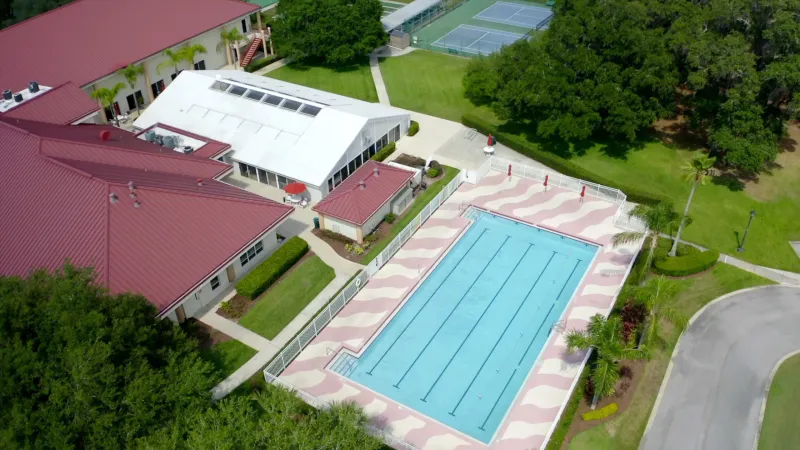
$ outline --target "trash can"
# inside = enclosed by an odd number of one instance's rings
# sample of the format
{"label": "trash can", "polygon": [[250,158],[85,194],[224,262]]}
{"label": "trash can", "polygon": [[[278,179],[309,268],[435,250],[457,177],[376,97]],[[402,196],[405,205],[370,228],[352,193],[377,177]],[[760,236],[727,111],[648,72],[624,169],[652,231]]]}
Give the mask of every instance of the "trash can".
{"label": "trash can", "polygon": [[320,228],[320,224],[319,219],[318,217],[314,217],[313,220],[315,229],[319,229]]}

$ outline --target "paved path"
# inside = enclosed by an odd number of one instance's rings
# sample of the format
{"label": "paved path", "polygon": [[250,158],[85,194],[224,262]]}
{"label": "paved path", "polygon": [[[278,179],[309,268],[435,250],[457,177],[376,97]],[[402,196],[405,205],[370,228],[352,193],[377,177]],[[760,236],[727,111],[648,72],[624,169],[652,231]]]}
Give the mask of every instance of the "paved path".
{"label": "paved path", "polygon": [[676,348],[644,438],[639,450],[753,450],[755,446],[773,369],[784,356],[800,348],[800,328],[797,323],[800,312],[800,288],[786,286],[772,286],[741,291],[722,297],[697,313]]}
{"label": "paved path", "polygon": [[201,322],[258,351],[271,350],[277,347],[267,339],[240,325],[216,313],[216,307],[198,319]]}
{"label": "paved path", "polygon": [[383,79],[380,71],[378,55],[372,54],[370,57],[370,68],[373,80],[377,93],[379,99],[379,103],[386,105],[391,105],[389,99],[388,93]]}

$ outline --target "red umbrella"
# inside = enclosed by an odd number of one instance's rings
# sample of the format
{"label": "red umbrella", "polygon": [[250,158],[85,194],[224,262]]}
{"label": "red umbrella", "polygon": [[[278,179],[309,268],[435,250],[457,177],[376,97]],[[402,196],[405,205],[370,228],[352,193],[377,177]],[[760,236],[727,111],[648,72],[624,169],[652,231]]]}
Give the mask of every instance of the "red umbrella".
{"label": "red umbrella", "polygon": [[284,188],[284,190],[287,194],[294,195],[300,194],[306,191],[306,185],[302,183],[298,182],[294,182],[287,184]]}

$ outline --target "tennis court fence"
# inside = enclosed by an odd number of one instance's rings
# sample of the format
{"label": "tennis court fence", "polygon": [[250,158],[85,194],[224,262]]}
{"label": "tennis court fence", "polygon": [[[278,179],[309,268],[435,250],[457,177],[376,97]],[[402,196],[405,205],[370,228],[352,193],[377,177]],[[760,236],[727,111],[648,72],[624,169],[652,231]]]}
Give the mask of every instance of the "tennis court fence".
{"label": "tennis court fence", "polygon": [[402,30],[408,33],[413,33],[429,24],[470,0],[443,0],[412,17],[405,20],[401,26]]}

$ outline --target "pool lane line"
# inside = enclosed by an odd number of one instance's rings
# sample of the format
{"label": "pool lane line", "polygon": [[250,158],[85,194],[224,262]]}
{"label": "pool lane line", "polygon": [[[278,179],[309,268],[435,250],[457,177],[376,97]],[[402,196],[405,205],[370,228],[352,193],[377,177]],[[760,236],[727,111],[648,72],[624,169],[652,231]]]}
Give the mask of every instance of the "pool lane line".
{"label": "pool lane line", "polygon": [[478,237],[461,257],[458,261],[452,268],[445,278],[431,295],[420,308],[406,325],[401,332],[395,339],[386,351],[370,370],[366,372],[370,376],[374,370],[391,350],[402,335],[406,332],[408,328],[427,305],[431,299],[445,283],[449,277],[455,270],[469,253],[489,228],[484,228],[480,235]]}
{"label": "pool lane line", "polygon": [[444,373],[460,351],[475,329],[498,296],[503,289],[505,285],[524,259],[534,244],[528,244],[528,247],[513,269],[509,273],[500,288],[493,297],[472,327],[462,342],[456,350],[438,376],[433,384],[422,399],[420,400],[426,403],[426,399],[439,381]]}
{"label": "pool lane line", "polygon": [[433,341],[452,315],[457,309],[477,282],[482,276],[485,271],[490,265],[499,252],[509,240],[510,236],[507,235],[502,243],[494,253],[489,261],[475,278],[461,298],[447,316],[437,329],[434,334],[429,340],[399,380],[393,385],[395,388],[399,388],[399,386],[421,356],[427,349],[431,342]]}
{"label": "pool lane line", "polygon": [[[564,290],[569,283],[575,271],[581,262],[582,260],[578,259],[570,274],[561,289],[555,300],[551,306],[545,318],[546,319],[563,293]],[[539,328],[520,359],[517,365],[519,366],[522,362],[529,351],[533,343],[541,330],[542,326],[544,325],[544,321],[542,321]]]}
{"label": "pool lane line", "polygon": [[528,298],[549,266],[557,252],[552,251],[552,255],[532,286],[522,300],[511,319],[508,322],[505,328],[486,357],[468,386],[453,409],[448,414],[455,416],[454,412],[455,412],[462,402],[470,388],[472,387],[475,381],[482,371],[489,358],[491,357],[504,336],[519,313],[521,309],[526,303],[527,298]]}
{"label": "pool lane line", "polygon": [[485,431],[485,426],[492,414],[497,405],[508,387],[516,372],[519,368],[515,368],[506,383],[503,389],[493,405],[481,426],[479,428],[480,430]]}

